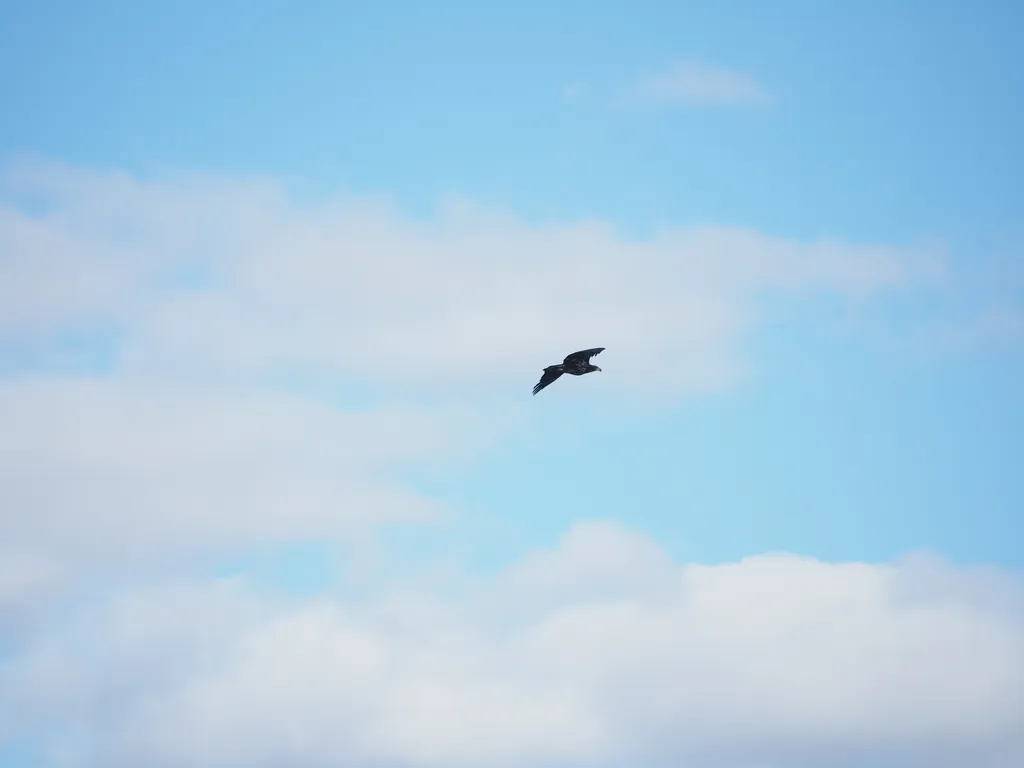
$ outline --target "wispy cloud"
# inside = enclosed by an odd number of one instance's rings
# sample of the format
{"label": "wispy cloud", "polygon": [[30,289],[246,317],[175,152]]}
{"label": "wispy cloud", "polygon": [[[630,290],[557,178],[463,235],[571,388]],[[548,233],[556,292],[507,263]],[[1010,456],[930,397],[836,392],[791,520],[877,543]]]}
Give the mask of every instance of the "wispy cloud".
{"label": "wispy cloud", "polygon": [[677,62],[663,72],[643,76],[636,81],[632,90],[632,97],[648,103],[696,106],[703,105],[746,106],[763,106],[774,102],[774,96],[753,78],[745,74],[692,61],[685,60]]}

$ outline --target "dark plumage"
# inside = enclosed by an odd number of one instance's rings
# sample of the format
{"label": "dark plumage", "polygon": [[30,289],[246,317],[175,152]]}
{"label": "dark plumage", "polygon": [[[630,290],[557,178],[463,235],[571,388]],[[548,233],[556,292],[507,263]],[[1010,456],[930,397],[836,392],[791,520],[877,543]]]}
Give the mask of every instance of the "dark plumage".
{"label": "dark plumage", "polygon": [[598,366],[590,364],[590,358],[606,349],[602,347],[578,351],[566,356],[562,364],[549,366],[544,369],[543,376],[533,389],[533,394],[536,395],[539,391],[552,383],[565,373],[577,376],[596,371],[602,371]]}

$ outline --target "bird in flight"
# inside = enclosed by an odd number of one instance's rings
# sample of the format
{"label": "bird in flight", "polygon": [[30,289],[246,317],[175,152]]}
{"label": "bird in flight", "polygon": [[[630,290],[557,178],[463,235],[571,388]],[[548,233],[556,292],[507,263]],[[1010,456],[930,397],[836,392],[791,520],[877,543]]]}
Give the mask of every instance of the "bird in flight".
{"label": "bird in flight", "polygon": [[544,369],[542,378],[533,388],[534,395],[555,381],[564,373],[578,376],[595,371],[601,371],[602,369],[590,363],[590,358],[602,352],[605,348],[601,347],[574,352],[565,357],[562,364],[549,366]]}

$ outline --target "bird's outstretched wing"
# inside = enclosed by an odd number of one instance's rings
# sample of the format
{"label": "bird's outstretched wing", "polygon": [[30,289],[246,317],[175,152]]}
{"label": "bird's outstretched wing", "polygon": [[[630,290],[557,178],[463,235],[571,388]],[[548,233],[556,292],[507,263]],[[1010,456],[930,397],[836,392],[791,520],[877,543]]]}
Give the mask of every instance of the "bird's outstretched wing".
{"label": "bird's outstretched wing", "polygon": [[599,348],[593,348],[572,353],[565,357],[563,364],[568,365],[575,361],[582,361],[588,363],[591,357],[597,355],[605,349],[603,346]]}
{"label": "bird's outstretched wing", "polygon": [[545,367],[543,375],[539,382],[533,387],[533,394],[535,395],[542,389],[549,385],[561,376],[563,372],[561,366],[550,366],[546,368]]}

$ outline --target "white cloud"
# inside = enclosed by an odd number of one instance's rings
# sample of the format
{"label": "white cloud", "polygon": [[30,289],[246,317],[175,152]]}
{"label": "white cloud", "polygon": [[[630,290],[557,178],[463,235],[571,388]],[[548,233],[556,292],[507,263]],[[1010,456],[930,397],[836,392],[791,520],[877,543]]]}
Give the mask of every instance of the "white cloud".
{"label": "white cloud", "polygon": [[713,67],[695,61],[678,61],[662,73],[643,76],[634,84],[633,95],[645,102],[664,104],[697,105],[767,105],[773,103],[774,97],[761,85],[749,76],[725,69]]}
{"label": "white cloud", "polygon": [[[0,331],[35,336],[77,322],[118,329],[122,370],[152,375],[239,376],[309,369],[373,382],[374,386],[471,392],[486,384],[506,393],[525,391],[543,366],[582,346],[603,345],[609,374],[587,382],[587,387],[621,392],[678,394],[721,386],[743,369],[733,345],[751,321],[758,297],[768,291],[874,292],[906,286],[929,276],[939,263],[934,254],[910,248],[795,241],[742,230],[712,228],[672,231],[644,240],[626,240],[605,224],[589,222],[541,227],[453,202],[434,222],[412,222],[384,205],[344,199],[298,208],[271,186],[187,177],[158,183],[51,168],[34,168],[7,175],[8,199],[43,198],[47,214],[34,216],[9,203],[0,220],[0,247],[8,255],[2,266]],[[206,274],[207,287],[189,290],[174,283],[186,269]]]}
{"label": "white cloud", "polygon": [[[36,361],[64,353],[59,334],[97,330],[115,346],[114,364],[99,374],[22,371],[0,380],[0,623],[11,628],[16,648],[0,662],[0,742],[15,733],[66,733],[72,751],[53,755],[54,765],[405,765],[602,763],[663,764],[679,758],[807,760],[837,750],[928,753],[937,728],[952,749],[982,761],[987,744],[1020,749],[1010,736],[1019,688],[1019,615],[973,590],[967,575],[946,567],[908,604],[912,569],[840,566],[773,557],[720,568],[679,567],[651,541],[607,526],[581,527],[554,553],[534,553],[496,580],[457,600],[424,582],[400,594],[371,588],[360,603],[328,594],[312,600],[286,599],[227,582],[167,583],[164,563],[271,542],[341,539],[383,522],[433,520],[445,512],[397,480],[401,473],[473,455],[528,419],[520,408],[542,367],[578,347],[604,344],[603,373],[571,391],[642,403],[725,386],[744,371],[738,348],[766,293],[870,295],[917,286],[942,271],[939,258],[913,248],[790,240],[742,230],[702,228],[628,240],[600,222],[537,226],[455,201],[434,220],[416,223],[380,202],[344,199],[299,206],[271,184],[185,176],[158,182],[44,166],[21,166],[0,177],[0,340],[31,348]],[[127,563],[150,585],[95,595],[95,568]],[[38,607],[66,584],[78,595],[52,612]],[[375,394],[368,405],[355,407],[361,387]]]}
{"label": "white cloud", "polygon": [[[744,371],[737,344],[754,319],[758,298],[768,292],[868,294],[913,286],[940,268],[935,255],[909,248],[795,241],[742,230],[699,228],[631,241],[600,222],[540,227],[454,201],[433,221],[413,222],[381,202],[345,198],[298,206],[273,184],[186,175],[154,182],[51,165],[23,164],[0,177],[0,342],[15,340],[40,360],[68,354],[56,340],[62,332],[98,330],[115,349],[113,369],[98,375],[21,374],[0,381],[0,541],[31,556],[83,562],[145,561],[303,538],[339,537],[382,522],[435,519],[441,510],[395,481],[396,471],[465,456],[509,433],[541,368],[574,349],[603,344],[602,373],[574,386],[573,397],[672,398],[729,384]],[[372,407],[353,410],[345,396],[360,387],[375,392]],[[545,391],[546,402],[561,396],[569,387]]]}
{"label": "white cloud", "polygon": [[891,565],[831,564],[783,555],[758,557],[720,566],[679,565],[643,536],[601,523],[578,524],[555,551],[534,553],[495,579],[446,590],[423,579],[401,591],[381,591],[357,604],[329,594],[300,600],[260,593],[237,583],[165,585],[127,591],[41,634],[31,649],[0,671],[0,720],[14,729],[74,725],[91,751],[75,764],[109,766],[550,765],[860,765],[1009,767],[1024,757],[1024,597],[1021,583],[1003,574],[960,569],[939,561],[913,559]]}
{"label": "white cloud", "polygon": [[[602,373],[573,388],[572,396],[675,397],[728,384],[744,371],[737,347],[763,293],[837,291],[856,296],[909,287],[932,275],[940,263],[933,254],[906,248],[795,241],[741,230],[701,228],[630,241],[600,222],[538,227],[455,200],[434,221],[414,222],[380,202],[344,198],[299,206],[273,184],[191,176],[151,181],[38,164],[11,167],[0,181],[0,341],[14,339],[41,359],[68,354],[55,340],[61,332],[99,329],[115,348],[113,370],[94,376],[33,373],[0,380],[0,540],[34,556],[106,561],[184,555],[306,537],[336,537],[379,522],[431,519],[440,510],[395,482],[394,471],[469,454],[501,436],[518,418],[541,368],[574,349],[603,344]],[[372,409],[351,410],[343,393],[359,385],[376,393]],[[319,381],[315,398],[301,386]],[[544,391],[549,401],[569,387]]]}
{"label": "white cloud", "polygon": [[388,474],[405,466],[440,461],[480,442],[481,432],[471,416],[452,408],[429,411],[393,406],[359,412],[345,411],[311,399],[282,393],[193,391],[179,385],[166,389],[113,380],[91,381],[29,378],[0,383],[0,416],[6,437],[0,444],[0,539],[12,545],[61,552],[64,557],[143,560],[159,553],[170,554],[230,546],[234,550],[261,542],[318,537],[341,538],[369,524],[434,520],[439,513],[425,498],[400,490]]}

